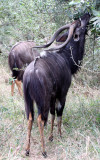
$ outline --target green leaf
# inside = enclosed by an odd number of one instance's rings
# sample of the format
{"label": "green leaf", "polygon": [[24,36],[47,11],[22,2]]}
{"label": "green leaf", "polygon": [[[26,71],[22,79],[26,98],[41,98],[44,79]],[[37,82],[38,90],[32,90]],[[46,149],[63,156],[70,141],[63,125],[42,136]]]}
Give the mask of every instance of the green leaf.
{"label": "green leaf", "polygon": [[93,14],[98,17],[100,17],[100,11],[92,10]]}
{"label": "green leaf", "polygon": [[90,20],[90,21],[94,21],[98,19],[98,17],[95,17]]}

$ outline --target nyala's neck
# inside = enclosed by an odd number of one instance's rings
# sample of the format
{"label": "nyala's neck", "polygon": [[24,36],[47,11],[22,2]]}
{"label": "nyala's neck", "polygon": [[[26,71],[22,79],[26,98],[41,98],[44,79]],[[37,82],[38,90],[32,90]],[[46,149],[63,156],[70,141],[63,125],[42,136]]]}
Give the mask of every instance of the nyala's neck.
{"label": "nyala's neck", "polygon": [[63,49],[62,48],[62,53],[61,54],[69,65],[70,69],[72,74],[75,74],[79,69],[83,59],[84,53],[85,38],[80,39],[82,40],[76,42],[72,39],[70,43]]}

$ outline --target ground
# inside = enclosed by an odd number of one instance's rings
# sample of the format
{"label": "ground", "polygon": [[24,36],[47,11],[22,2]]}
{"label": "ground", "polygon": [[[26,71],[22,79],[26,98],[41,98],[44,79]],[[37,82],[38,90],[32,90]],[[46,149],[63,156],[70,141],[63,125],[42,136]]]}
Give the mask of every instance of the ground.
{"label": "ground", "polygon": [[[57,130],[57,122],[55,119],[54,134],[54,138],[53,142],[49,142],[48,138],[50,133],[50,115],[49,117],[47,127],[46,125],[44,133],[45,135],[45,141],[47,154],[48,156],[45,160],[99,160],[100,152],[100,95],[100,91],[97,87],[91,88],[88,86],[83,86],[74,79],[73,78],[71,87],[69,91],[66,99],[66,103],[63,115],[62,134],[62,138],[58,135]],[[35,118],[32,131],[31,142],[31,147],[30,156],[28,157],[25,156],[25,144],[27,129],[27,123],[24,106],[24,99],[19,94],[17,88],[15,89],[15,93],[12,98],[10,90],[11,86],[9,81],[10,81],[11,77],[11,73],[8,67],[7,59],[1,56],[0,59],[0,152],[0,160],[42,160],[44,159],[41,154],[41,148],[40,137],[37,125],[37,110],[35,106]]]}

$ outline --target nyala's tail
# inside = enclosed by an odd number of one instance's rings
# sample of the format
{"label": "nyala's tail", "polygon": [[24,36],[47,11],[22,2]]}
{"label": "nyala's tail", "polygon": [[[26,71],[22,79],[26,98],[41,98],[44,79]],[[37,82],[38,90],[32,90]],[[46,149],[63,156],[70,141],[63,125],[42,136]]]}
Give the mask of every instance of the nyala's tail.
{"label": "nyala's tail", "polygon": [[25,103],[26,109],[27,119],[29,116],[29,112],[31,112],[32,114],[33,110],[33,103],[31,102],[35,101],[37,105],[38,109],[38,114],[42,114],[41,115],[42,120],[46,123],[47,121],[49,109],[49,105],[47,104],[46,97],[46,91],[44,87],[45,87],[45,84],[43,84],[42,77],[41,75],[41,82],[37,74],[33,72],[35,71],[33,70],[31,74],[29,70],[28,72],[24,74],[23,81],[23,87],[24,93]]}

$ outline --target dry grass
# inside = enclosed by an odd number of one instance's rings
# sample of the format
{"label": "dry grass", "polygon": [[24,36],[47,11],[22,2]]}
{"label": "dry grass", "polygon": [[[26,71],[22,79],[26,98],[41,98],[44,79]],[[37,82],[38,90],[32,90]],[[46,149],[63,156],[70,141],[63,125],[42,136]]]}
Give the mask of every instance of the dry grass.
{"label": "dry grass", "polygon": [[[45,136],[46,150],[48,154],[47,160],[99,160],[100,152],[100,98],[100,90],[90,88],[85,86],[78,85],[74,79],[66,100],[66,104],[63,115],[62,134],[62,140],[57,133],[57,124],[55,119],[54,136],[54,141],[49,143],[48,139],[50,131],[50,118],[49,118],[47,127],[46,127],[44,132]],[[39,133],[36,120],[37,116],[37,110],[36,109],[35,119],[32,131],[31,144],[31,151],[29,157],[25,157],[24,152],[25,143],[27,128],[27,124],[24,107],[24,101],[22,97],[18,93],[17,88],[16,88],[14,97],[11,97],[10,89],[10,85],[8,81],[10,75],[8,67],[6,64],[7,60],[0,56],[0,152],[0,160],[25,160],[23,159],[30,160],[40,160],[45,159],[41,155],[41,149]]]}

